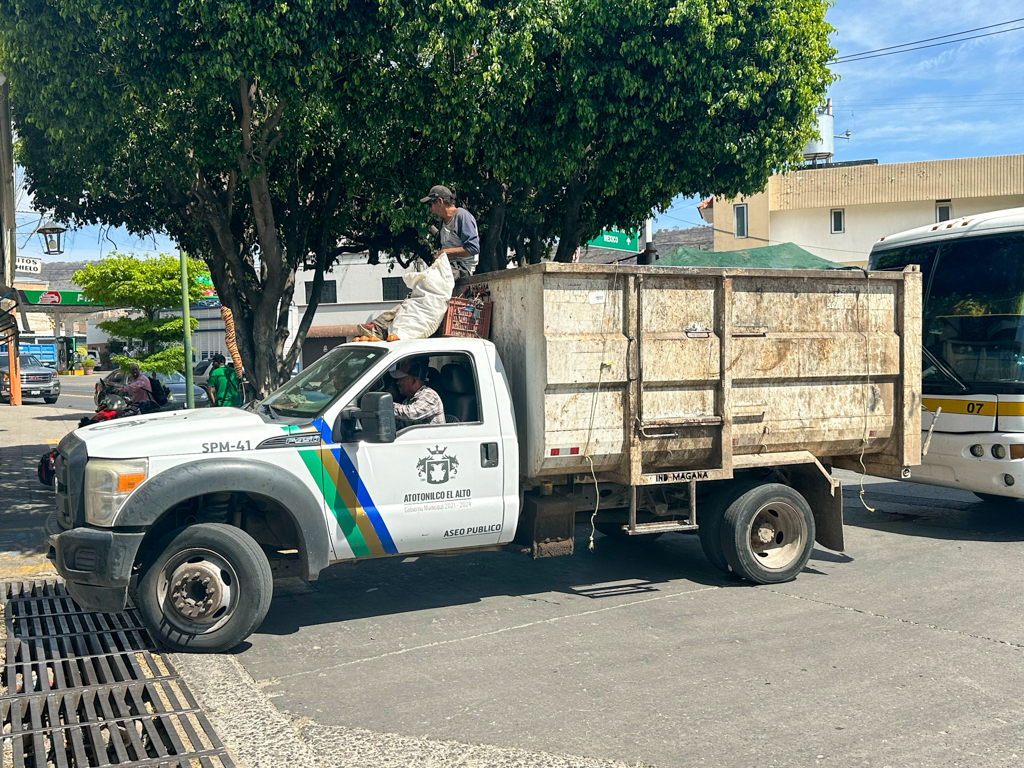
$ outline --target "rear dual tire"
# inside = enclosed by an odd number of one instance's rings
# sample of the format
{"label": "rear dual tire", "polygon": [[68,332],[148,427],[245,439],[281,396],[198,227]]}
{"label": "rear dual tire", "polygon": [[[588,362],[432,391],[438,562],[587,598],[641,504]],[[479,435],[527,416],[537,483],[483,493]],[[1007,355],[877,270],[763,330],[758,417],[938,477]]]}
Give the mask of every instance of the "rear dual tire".
{"label": "rear dual tire", "polygon": [[806,565],[813,549],[815,530],[813,514],[808,503],[798,492],[783,484],[769,483],[725,493],[710,501],[703,516],[698,516],[700,539],[705,553],[711,563],[721,570],[733,572],[745,579],[760,584],[774,584],[793,580]]}

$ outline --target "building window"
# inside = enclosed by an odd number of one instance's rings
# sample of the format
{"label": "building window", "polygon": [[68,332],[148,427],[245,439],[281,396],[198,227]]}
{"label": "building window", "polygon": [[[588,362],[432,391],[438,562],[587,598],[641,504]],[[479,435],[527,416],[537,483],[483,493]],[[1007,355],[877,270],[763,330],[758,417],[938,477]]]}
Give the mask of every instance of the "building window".
{"label": "building window", "polygon": [[952,209],[951,202],[947,200],[936,201],[936,222],[939,223],[947,221],[952,218]]}
{"label": "building window", "polygon": [[840,234],[845,232],[845,220],[844,209],[835,209],[831,211],[831,226],[830,231],[834,234]]}
{"label": "building window", "polygon": [[732,207],[734,207],[734,229],[736,238],[748,238],[747,204],[737,204]]}
{"label": "building window", "polygon": [[[337,303],[336,280],[325,280],[321,287],[319,299],[319,304]],[[304,283],[306,304],[309,304],[312,298],[313,281]]]}
{"label": "building window", "polygon": [[382,279],[382,301],[402,301],[409,295],[410,289],[406,286],[402,277],[386,277]]}

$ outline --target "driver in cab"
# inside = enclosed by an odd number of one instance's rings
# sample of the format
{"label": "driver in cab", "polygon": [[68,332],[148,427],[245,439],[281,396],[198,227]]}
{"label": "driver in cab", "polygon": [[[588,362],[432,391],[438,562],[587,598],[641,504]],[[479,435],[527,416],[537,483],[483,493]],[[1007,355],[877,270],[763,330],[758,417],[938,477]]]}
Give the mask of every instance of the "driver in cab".
{"label": "driver in cab", "polygon": [[445,424],[444,407],[440,397],[434,389],[426,385],[427,365],[420,361],[405,362],[389,373],[396,381],[397,387],[405,402],[395,403],[394,409],[398,429],[417,424]]}

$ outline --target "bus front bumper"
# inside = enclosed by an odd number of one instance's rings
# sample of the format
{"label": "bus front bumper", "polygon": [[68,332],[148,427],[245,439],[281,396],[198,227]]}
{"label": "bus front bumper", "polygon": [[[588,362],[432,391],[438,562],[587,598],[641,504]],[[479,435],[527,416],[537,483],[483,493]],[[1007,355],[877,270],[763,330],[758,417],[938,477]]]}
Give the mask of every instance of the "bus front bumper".
{"label": "bus front bumper", "polygon": [[[1024,498],[1024,433],[1011,432],[947,433],[934,432],[932,436],[929,450],[919,466],[911,467],[911,481],[1016,499]],[[975,456],[970,450],[980,451],[982,456]],[[1010,458],[1017,454],[1022,458]],[[921,437],[924,445],[925,434]],[[1000,454],[1006,457],[997,458]]]}

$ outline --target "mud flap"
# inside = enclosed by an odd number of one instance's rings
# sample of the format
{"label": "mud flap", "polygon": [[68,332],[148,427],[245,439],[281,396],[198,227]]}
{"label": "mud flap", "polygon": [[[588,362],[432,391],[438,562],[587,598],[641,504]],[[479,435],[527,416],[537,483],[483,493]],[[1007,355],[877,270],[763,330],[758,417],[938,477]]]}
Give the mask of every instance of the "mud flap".
{"label": "mud flap", "polygon": [[514,543],[529,548],[534,558],[550,557],[574,554],[575,501],[559,494],[544,496],[528,492],[524,497],[522,510]]}
{"label": "mud flap", "polygon": [[786,473],[789,477],[789,484],[806,499],[814,515],[816,531],[815,541],[825,548],[840,552],[844,550],[843,509],[841,482],[833,477],[827,477],[816,464],[804,464],[786,467]]}

